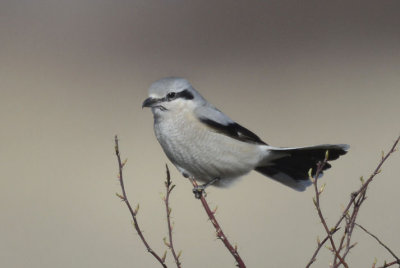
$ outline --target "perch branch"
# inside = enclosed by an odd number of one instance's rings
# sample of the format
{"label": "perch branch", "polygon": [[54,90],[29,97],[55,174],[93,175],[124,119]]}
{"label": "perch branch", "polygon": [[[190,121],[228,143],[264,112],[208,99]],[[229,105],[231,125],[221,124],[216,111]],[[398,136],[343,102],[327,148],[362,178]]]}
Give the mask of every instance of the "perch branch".
{"label": "perch branch", "polygon": [[[237,246],[233,247],[224,233],[214,215],[215,213],[216,212],[211,210],[205,198],[203,193],[202,192],[200,199],[201,202],[208,216],[216,231],[216,234],[217,238],[221,240],[225,246],[235,259],[237,263],[237,266],[241,268],[245,268],[246,267],[237,250]],[[195,179],[191,177],[191,181],[193,185],[193,187],[197,187],[198,185]]]}

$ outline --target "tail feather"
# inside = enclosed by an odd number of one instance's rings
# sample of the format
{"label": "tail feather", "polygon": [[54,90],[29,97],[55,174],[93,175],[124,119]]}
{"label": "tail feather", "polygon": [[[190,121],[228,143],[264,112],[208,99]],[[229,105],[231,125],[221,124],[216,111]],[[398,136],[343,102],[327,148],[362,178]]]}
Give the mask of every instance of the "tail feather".
{"label": "tail feather", "polygon": [[[256,167],[255,170],[265,175],[298,191],[304,191],[312,183],[309,179],[309,170],[312,169],[312,175],[315,176],[318,162],[325,159],[325,155],[327,150],[329,151],[328,157],[328,161],[335,160],[339,158],[342,155],[346,154],[349,146],[344,144],[334,145],[324,144],[326,145],[319,145],[310,147],[292,148],[271,148],[272,153],[275,151],[283,157],[275,159],[263,166]],[[322,170],[327,170],[332,166],[327,162]]]}

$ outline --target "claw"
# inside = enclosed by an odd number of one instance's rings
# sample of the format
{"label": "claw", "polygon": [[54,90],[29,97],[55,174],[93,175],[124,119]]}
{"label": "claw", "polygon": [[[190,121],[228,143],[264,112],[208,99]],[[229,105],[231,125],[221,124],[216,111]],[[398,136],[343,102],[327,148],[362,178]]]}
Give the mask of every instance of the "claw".
{"label": "claw", "polygon": [[204,190],[205,188],[202,184],[201,186],[197,186],[193,188],[192,192],[194,193],[196,199],[200,199],[205,192]]}
{"label": "claw", "polygon": [[195,198],[200,199],[202,196],[204,192],[205,195],[205,189],[210,185],[220,180],[220,178],[216,178],[202,185],[197,186],[193,188],[192,192],[194,193],[195,197]]}

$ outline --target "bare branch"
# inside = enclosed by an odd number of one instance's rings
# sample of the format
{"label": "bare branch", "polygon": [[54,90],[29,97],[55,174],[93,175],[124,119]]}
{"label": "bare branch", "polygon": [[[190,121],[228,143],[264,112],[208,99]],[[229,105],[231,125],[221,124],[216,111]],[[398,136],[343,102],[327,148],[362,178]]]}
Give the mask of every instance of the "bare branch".
{"label": "bare branch", "polygon": [[399,263],[398,261],[392,261],[394,262],[387,263],[385,262],[383,266],[382,266],[376,268],[384,268],[392,266],[396,264],[400,264]]}
{"label": "bare branch", "polygon": [[[386,161],[396,150],[396,148],[400,140],[400,136],[398,136],[388,153],[386,155],[382,154],[382,158],[373,172],[368,179],[364,183],[364,181],[359,189],[351,194],[351,197],[341,216],[334,226],[331,230],[336,231],[339,227],[343,220],[346,219],[345,233],[342,236],[338,251],[339,253],[343,249],[344,243],[345,238],[347,238],[346,247],[346,251],[343,258],[345,258],[350,249],[355,246],[350,244],[351,236],[351,232],[353,231],[354,227],[355,220],[358,214],[359,208],[366,198],[366,192],[369,185],[373,180],[377,174],[379,174],[383,165]],[[309,262],[306,267],[310,267],[315,260],[319,252],[322,247],[322,245],[326,243],[332,235],[328,233],[327,235],[318,246]],[[349,212],[352,207],[353,209],[351,216]],[[334,263],[333,267],[337,267],[340,263],[338,265]],[[335,258],[338,258],[337,254],[335,254]],[[316,193],[320,194],[318,190]],[[351,224],[353,227],[350,228]],[[385,267],[390,267],[388,266],[382,266]],[[396,264],[396,262],[393,263]]]}
{"label": "bare branch", "polygon": [[[312,182],[314,186],[315,192],[314,204],[317,210],[320,219],[327,234],[327,237],[330,242],[332,249],[333,254],[334,253],[335,257],[339,258],[340,262],[347,268],[348,268],[348,265],[340,255],[338,250],[337,249],[332,236],[333,234],[336,230],[336,228],[330,229],[329,228],[323,215],[320,205],[320,196],[324,188],[318,189],[318,178],[323,170],[324,167],[327,162],[329,153],[327,150],[325,157],[325,159],[317,164],[317,169],[315,175],[313,180],[312,178]],[[312,261],[310,264],[311,265]]]}
{"label": "bare branch", "polygon": [[168,247],[171,251],[174,258],[176,264],[178,268],[181,268],[181,263],[179,259],[180,255],[180,253],[176,254],[173,242],[172,234],[172,230],[173,228],[171,222],[171,216],[170,218],[171,213],[171,209],[169,205],[169,200],[170,194],[174,188],[175,186],[176,185],[172,185],[172,182],[170,177],[170,173],[168,167],[168,165],[166,165],[166,179],[165,183],[166,189],[166,195],[164,199],[165,206],[166,208],[167,220],[168,230],[169,242],[168,244],[166,243]]}
{"label": "bare branch", "polygon": [[133,224],[135,229],[149,253],[154,256],[161,265],[165,268],[167,268],[167,265],[165,263],[165,254],[162,258],[152,250],[148,243],[144,237],[142,231],[140,230],[137,218],[138,206],[135,211],[133,210],[129,201],[126,194],[123,178],[123,168],[126,162],[126,161],[122,162],[121,160],[117,134],[115,137],[115,152],[117,157],[119,169],[119,180],[122,192],[122,195],[118,194],[116,195],[123,201],[124,201],[127,206],[129,210],[133,220]]}
{"label": "bare branch", "polygon": [[[321,248],[329,238],[329,236],[327,236],[321,241],[319,241],[319,239],[317,244],[318,244],[317,248],[314,253],[309,262],[306,266],[307,268],[311,266],[316,260],[316,257],[319,252],[319,251]],[[335,231],[331,234],[333,235],[337,230],[333,230]]]}
{"label": "bare branch", "polygon": [[[358,190],[352,193],[349,201],[342,214],[336,223],[333,228],[329,228],[322,211],[320,201],[321,194],[323,193],[324,186],[318,187],[318,178],[322,172],[327,162],[329,152],[326,153],[325,159],[317,164],[317,169],[313,179],[310,175],[315,191],[315,197],[313,200],[320,219],[326,233],[326,235],[322,241],[317,239],[318,245],[306,267],[310,267],[314,263],[319,252],[323,245],[328,241],[330,242],[330,251],[334,254],[334,259],[331,267],[335,268],[342,265],[347,268],[349,267],[345,260],[349,252],[357,243],[351,243],[354,227],[357,226],[371,236],[393,256],[396,260],[389,263],[385,261],[383,265],[377,268],[383,268],[392,266],[397,264],[400,268],[400,259],[382,242],[378,238],[356,222],[359,211],[363,203],[366,199],[366,193],[369,185],[380,171],[382,166],[395,150],[400,140],[400,135],[395,141],[392,147],[386,155],[382,151],[382,158],[375,169],[366,181],[362,180],[362,184]],[[139,227],[137,216],[139,205],[134,210],[127,198],[123,178],[123,169],[127,161],[121,161],[117,136],[115,136],[115,152],[118,160],[119,174],[118,176],[122,192],[122,194],[116,194],[127,206],[132,216],[134,228],[142,241],[147,250],[164,268],[168,266],[165,263],[167,250],[161,257],[153,251],[144,237],[143,233]],[[168,166],[166,166],[167,177],[165,182],[166,190],[166,194],[164,200],[167,216],[168,238],[164,238],[164,242],[171,251],[175,261],[177,268],[181,268],[180,256],[182,252],[176,253],[173,242],[173,225],[171,222],[171,209],[169,203],[170,195],[175,186],[172,183]],[[221,240],[225,246],[235,259],[238,267],[244,268],[246,267],[237,250],[237,246],[233,246],[227,238],[215,217],[215,211],[211,210],[203,194],[201,192],[200,200],[208,216],[216,231],[217,238]],[[339,230],[343,220],[345,220],[343,233],[338,247],[332,236]],[[198,186],[195,179],[191,177],[191,181],[194,187]],[[373,266],[376,267],[376,260]]]}
{"label": "bare branch", "polygon": [[363,231],[372,237],[382,246],[394,257],[396,261],[395,263],[399,264],[400,266],[400,260],[398,256],[396,256],[394,252],[386,245],[375,235],[370,232],[365,228],[359,224],[357,223],[354,224],[363,230]]}
{"label": "bare branch", "polygon": [[[241,268],[245,268],[246,267],[237,250],[237,246],[233,247],[226,236],[225,235],[214,215],[214,213],[210,208],[203,194],[201,194],[200,200],[208,216],[216,231],[216,235],[223,243],[235,259],[237,263],[237,266]],[[191,178],[191,181],[194,187],[197,187],[198,185],[194,178]]]}

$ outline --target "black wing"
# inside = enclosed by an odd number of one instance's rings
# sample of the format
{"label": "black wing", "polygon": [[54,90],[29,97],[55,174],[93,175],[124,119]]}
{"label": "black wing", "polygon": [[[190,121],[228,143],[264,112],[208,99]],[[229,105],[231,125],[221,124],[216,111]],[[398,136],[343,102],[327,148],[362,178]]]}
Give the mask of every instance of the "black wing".
{"label": "black wing", "polygon": [[229,123],[226,125],[222,124],[210,119],[200,118],[200,121],[216,131],[220,133],[228,136],[239,141],[251,143],[263,145],[267,145],[267,143],[266,143],[260,139],[257,135],[252,132],[244,127],[236,123]]}

